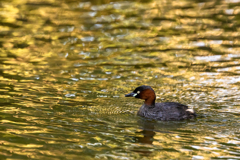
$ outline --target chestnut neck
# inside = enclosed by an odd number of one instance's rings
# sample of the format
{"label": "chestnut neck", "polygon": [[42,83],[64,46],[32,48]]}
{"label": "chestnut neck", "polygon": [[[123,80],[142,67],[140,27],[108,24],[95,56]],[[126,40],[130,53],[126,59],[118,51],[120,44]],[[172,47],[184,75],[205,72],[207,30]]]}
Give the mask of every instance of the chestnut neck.
{"label": "chestnut neck", "polygon": [[147,88],[149,89],[145,89],[144,91],[141,91],[139,99],[140,98],[145,100],[144,104],[148,106],[154,107],[155,106],[155,102],[156,96],[154,90],[151,88]]}
{"label": "chestnut neck", "polygon": [[144,104],[148,105],[149,106],[153,106],[154,108],[155,104],[155,99],[157,98],[153,97],[149,97],[147,100],[146,98]]}

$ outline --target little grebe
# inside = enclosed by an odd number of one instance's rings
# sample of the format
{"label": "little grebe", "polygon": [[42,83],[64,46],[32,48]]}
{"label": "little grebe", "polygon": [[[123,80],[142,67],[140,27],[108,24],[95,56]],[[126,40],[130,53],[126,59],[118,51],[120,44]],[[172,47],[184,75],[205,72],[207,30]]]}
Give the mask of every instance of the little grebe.
{"label": "little grebe", "polygon": [[154,91],[150,86],[146,86],[145,85],[138,87],[131,93],[125,95],[125,97],[133,97],[143,99],[145,100],[144,104],[141,106],[137,114],[137,115],[148,118],[153,119],[160,120],[164,121],[177,120],[191,119],[196,117],[196,113],[192,109],[188,109],[188,106],[179,103],[173,102],[155,103],[156,96]]}

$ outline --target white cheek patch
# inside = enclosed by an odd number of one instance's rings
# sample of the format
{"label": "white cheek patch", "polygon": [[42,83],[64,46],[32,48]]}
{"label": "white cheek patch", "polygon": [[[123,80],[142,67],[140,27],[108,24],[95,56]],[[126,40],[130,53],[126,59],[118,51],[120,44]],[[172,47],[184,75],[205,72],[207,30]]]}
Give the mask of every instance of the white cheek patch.
{"label": "white cheek patch", "polygon": [[136,93],[132,96],[134,97],[138,94]]}

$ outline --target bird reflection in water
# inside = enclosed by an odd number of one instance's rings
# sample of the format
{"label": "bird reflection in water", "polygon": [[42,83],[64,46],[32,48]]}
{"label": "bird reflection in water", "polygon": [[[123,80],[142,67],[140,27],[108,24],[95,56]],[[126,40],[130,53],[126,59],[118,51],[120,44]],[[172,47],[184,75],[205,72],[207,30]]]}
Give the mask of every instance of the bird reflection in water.
{"label": "bird reflection in water", "polygon": [[148,145],[153,145],[154,139],[154,135],[155,137],[156,133],[169,134],[173,134],[173,132],[170,132],[178,128],[183,127],[181,126],[187,123],[181,122],[173,122],[161,121],[161,122],[153,120],[147,120],[143,118],[142,118],[138,121],[139,127],[143,130],[139,132],[135,132],[136,134],[136,136],[132,138],[132,139],[134,143],[138,143],[141,145],[143,145],[144,146],[140,149],[139,145],[137,148],[133,149],[132,150],[132,151],[140,153],[143,156],[150,156],[150,155],[153,151],[151,146],[150,149]]}

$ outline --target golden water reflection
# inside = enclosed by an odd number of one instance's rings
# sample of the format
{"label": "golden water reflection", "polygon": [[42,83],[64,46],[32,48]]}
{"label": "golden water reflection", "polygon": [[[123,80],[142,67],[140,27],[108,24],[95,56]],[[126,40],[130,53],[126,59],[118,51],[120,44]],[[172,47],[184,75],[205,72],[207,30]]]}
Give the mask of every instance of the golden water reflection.
{"label": "golden water reflection", "polygon": [[[239,32],[238,25],[239,5],[238,1],[136,1],[112,1],[108,0],[98,1],[45,1],[26,0],[22,1],[0,1],[0,99],[1,105],[0,109],[1,120],[0,159],[12,158],[19,159],[31,158],[36,159],[66,159],[125,159],[176,159],[183,158],[190,159],[239,158],[239,83]],[[138,86],[143,84],[150,85],[155,89],[158,101],[176,101],[187,104],[198,112],[199,117],[194,121],[172,122],[155,122],[146,128],[135,114],[142,102],[135,99],[125,99],[123,95]]]}

